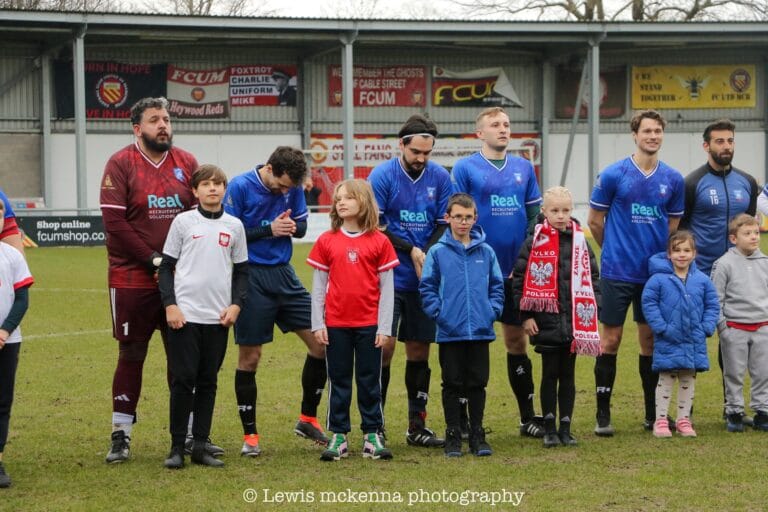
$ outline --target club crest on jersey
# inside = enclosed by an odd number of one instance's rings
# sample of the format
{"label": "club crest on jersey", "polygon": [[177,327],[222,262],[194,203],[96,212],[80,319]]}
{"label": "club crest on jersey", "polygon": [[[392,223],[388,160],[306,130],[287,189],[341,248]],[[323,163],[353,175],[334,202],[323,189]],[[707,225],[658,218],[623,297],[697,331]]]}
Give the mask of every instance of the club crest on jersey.
{"label": "club crest on jersey", "polygon": [[358,258],[358,252],[357,248],[348,248],[347,251],[347,257],[349,262],[354,264],[358,263],[359,259]]}
{"label": "club crest on jersey", "polygon": [[666,184],[660,184],[659,187],[660,195],[662,196],[666,196],[668,187]]}
{"label": "club crest on jersey", "polygon": [[186,178],[182,169],[176,166],[173,170],[176,179],[182,183],[186,183]]}
{"label": "club crest on jersey", "polygon": [[436,187],[427,187],[427,198],[431,201],[435,199],[436,195]]}
{"label": "club crest on jersey", "polygon": [[114,186],[111,179],[110,175],[107,174],[103,180],[102,189],[114,189]]}
{"label": "club crest on jersey", "polygon": [[522,183],[522,174],[520,173],[514,173],[515,179],[515,180],[518,184]]}
{"label": "club crest on jersey", "polygon": [[740,190],[735,190],[734,193],[734,199],[737,201],[742,201],[743,197],[742,191]]}
{"label": "club crest on jersey", "polygon": [[229,247],[231,238],[231,235],[227,233],[221,232],[220,231],[218,241],[220,246],[225,247]]}

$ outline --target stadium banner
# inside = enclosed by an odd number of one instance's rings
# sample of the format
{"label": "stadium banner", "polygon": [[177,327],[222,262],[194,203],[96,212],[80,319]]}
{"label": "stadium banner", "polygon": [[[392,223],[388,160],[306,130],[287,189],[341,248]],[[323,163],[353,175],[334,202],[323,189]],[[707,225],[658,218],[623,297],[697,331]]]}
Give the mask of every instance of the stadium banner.
{"label": "stadium banner", "polygon": [[192,119],[204,119],[227,118],[229,114],[229,68],[201,70],[192,70],[169,65],[167,73],[167,98],[169,102],[168,112],[173,118]]}
{"label": "stadium banner", "polygon": [[270,106],[296,106],[297,96],[297,65],[282,65],[278,66],[266,65],[235,65],[230,67],[229,82],[229,98],[231,107]]}
{"label": "stadium banner", "polygon": [[706,109],[747,108],[756,106],[756,65],[733,65],[691,66],[632,66],[632,109],[654,108],[659,109]]}
{"label": "stadium banner", "polygon": [[432,106],[465,106],[478,107],[501,106],[523,107],[521,102],[512,84],[501,67],[478,69],[460,72],[451,71],[444,68],[435,66],[432,72]]}
{"label": "stadium banner", "polygon": [[[625,66],[603,70],[600,74],[599,88],[600,102],[599,113],[601,118],[615,118],[623,116],[625,112],[627,81]],[[581,78],[581,71],[573,71],[564,67],[558,67],[556,73],[555,114],[557,118],[572,118],[574,113],[574,107]],[[586,118],[588,113],[588,106],[590,102],[590,81],[588,77],[585,82],[584,94],[580,104],[579,118]]]}
{"label": "stadium banner", "polygon": [[25,245],[30,247],[67,246],[92,246],[105,245],[106,237],[101,216],[17,216],[16,220],[23,233]]}
{"label": "stadium banner", "polygon": [[[85,61],[85,86],[86,118],[93,119],[130,118],[130,107],[140,98],[166,96],[166,84],[167,64],[131,64],[108,61]],[[56,116],[60,119],[74,118],[74,90],[72,61],[54,61],[54,72],[56,107]]]}
{"label": "stadium banner", "polygon": [[[426,102],[426,68],[422,66],[353,66],[353,90],[354,106],[361,107],[403,106],[410,107],[424,107]],[[342,71],[340,66],[332,65],[328,67],[328,106],[337,107],[342,105]]]}

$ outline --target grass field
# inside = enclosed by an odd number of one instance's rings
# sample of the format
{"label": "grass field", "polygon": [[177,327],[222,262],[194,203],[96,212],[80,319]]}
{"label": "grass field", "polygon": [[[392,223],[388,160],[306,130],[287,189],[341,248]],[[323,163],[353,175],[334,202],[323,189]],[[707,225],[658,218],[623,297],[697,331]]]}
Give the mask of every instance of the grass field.
{"label": "grass field", "polygon": [[[593,359],[581,357],[577,364],[577,399],[573,427],[580,446],[545,450],[538,440],[519,437],[518,412],[507,380],[503,342],[493,342],[486,422],[494,455],[486,458],[445,459],[441,451],[408,447],[402,434],[406,427],[403,347],[396,352],[386,414],[393,462],[363,460],[359,455],[361,434],[351,433],[351,458],[337,463],[321,463],[318,448],[292,434],[300,399],[300,374],[305,351],[296,336],[277,334],[275,342],[267,346],[258,375],[259,392],[257,418],[264,453],[258,459],[241,459],[238,454],[242,438],[232,387],[237,352],[231,344],[221,374],[212,438],[227,450],[226,467],[219,470],[188,465],[183,471],[168,471],[161,466],[169,448],[168,402],[163,351],[158,337],[152,340],[132,448],[132,461],[110,467],[103,462],[109,443],[111,412],[111,380],[117,354],[115,341],[111,339],[106,276],[106,257],[104,248],[28,249],[27,256],[37,283],[31,290],[31,306],[23,324],[24,339],[5,465],[15,483],[10,489],[0,490],[0,510],[407,510],[511,510],[517,500],[512,493],[523,493],[518,510],[762,510],[768,502],[765,463],[768,452],[768,434],[750,431],[743,434],[726,434],[721,417],[720,375],[714,355],[716,340],[710,340],[710,359],[716,370],[698,375],[695,414],[698,438],[658,440],[642,429],[642,397],[637,368],[637,343],[630,323],[619,358],[614,407],[615,438],[594,437]],[[437,431],[444,431],[440,402],[439,367],[434,350],[430,423]],[[298,245],[294,261],[302,279],[308,283],[307,245]],[[540,358],[531,351],[537,382]],[[353,406],[352,425],[359,424],[359,416]],[[380,503],[354,503],[365,497]],[[488,500],[506,500],[492,507]],[[475,502],[461,505],[460,498]]]}

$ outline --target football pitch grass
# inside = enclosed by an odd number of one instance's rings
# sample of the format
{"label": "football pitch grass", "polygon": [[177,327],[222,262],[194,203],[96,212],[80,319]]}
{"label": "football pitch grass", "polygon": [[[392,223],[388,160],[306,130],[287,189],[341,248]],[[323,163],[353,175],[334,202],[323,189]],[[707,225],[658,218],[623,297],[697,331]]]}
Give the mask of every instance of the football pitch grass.
{"label": "football pitch grass", "polygon": [[[144,385],[133,435],[131,460],[121,465],[105,465],[111,427],[111,381],[117,354],[116,342],[111,339],[104,247],[27,249],[27,257],[36,281],[30,292],[31,307],[22,325],[24,335],[5,465],[14,482],[12,488],[0,490],[0,510],[284,510],[288,511],[375,510],[761,510],[768,501],[765,465],[768,453],[768,433],[728,434],[724,430],[720,373],[716,360],[716,338],[708,340],[712,371],[698,375],[694,419],[699,438],[656,439],[642,429],[642,395],[637,369],[637,347],[634,324],[628,322],[620,355],[613,402],[614,438],[599,438],[594,435],[593,358],[580,357],[577,362],[577,393],[573,430],[580,444],[573,448],[543,449],[541,441],[519,436],[518,410],[508,383],[503,341],[491,344],[491,370],[485,420],[493,456],[446,459],[441,449],[412,448],[405,443],[406,409],[403,347],[396,350],[386,413],[389,443],[395,459],[387,462],[362,459],[359,415],[353,400],[349,458],[333,464],[319,461],[320,448],[292,434],[301,399],[300,376],[306,350],[296,336],[276,333],[276,340],[265,348],[258,375],[257,421],[263,454],[254,460],[239,457],[242,435],[233,390],[236,349],[231,343],[221,373],[211,438],[226,449],[223,470],[189,465],[179,472],[162,468],[169,448],[168,403],[164,355],[158,335],[153,338],[144,372]],[[429,426],[443,434],[439,362],[433,349]],[[303,282],[310,283],[310,271],[304,261],[310,245],[297,245],[293,261]],[[537,391],[541,358],[531,350]],[[320,416],[324,422],[327,398],[324,394]]]}

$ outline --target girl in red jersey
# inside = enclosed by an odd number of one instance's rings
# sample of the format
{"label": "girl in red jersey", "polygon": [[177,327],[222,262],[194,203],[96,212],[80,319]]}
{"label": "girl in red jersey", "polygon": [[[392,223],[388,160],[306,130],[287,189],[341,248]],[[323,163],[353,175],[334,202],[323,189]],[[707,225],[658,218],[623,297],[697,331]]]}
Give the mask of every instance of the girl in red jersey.
{"label": "girl in red jersey", "polygon": [[381,368],[381,348],[391,333],[394,298],[393,269],[399,262],[391,242],[379,229],[379,212],[370,186],[365,180],[354,179],[341,182],[335,188],[331,213],[331,229],[321,235],[308,256],[307,263],[314,268],[312,299],[312,331],[317,341],[326,346],[326,359],[329,383],[329,411],[327,428],[334,434],[320,459],[328,462],[348,456],[347,435],[351,429],[349,412],[352,394],[352,376],[354,371],[363,434],[363,457],[377,459],[392,459],[392,452],[384,446],[380,433],[383,426],[380,380]]}

